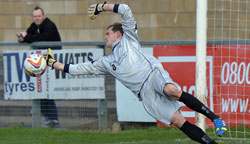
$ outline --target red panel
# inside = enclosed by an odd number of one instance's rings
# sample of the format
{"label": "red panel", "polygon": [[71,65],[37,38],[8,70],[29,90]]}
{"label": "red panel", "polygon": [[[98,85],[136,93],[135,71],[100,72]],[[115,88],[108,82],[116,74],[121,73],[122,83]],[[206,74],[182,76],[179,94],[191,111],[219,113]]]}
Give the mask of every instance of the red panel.
{"label": "red panel", "polygon": [[[207,56],[212,56],[212,60],[207,61],[207,88],[208,92],[207,103],[208,107],[210,107],[210,88],[213,88],[212,95],[214,112],[220,116],[225,120],[227,124],[235,126],[240,124],[244,122],[250,127],[250,71],[250,45],[207,45]],[[160,58],[164,57],[168,60],[172,57],[178,57],[177,62],[162,61],[163,66],[169,73],[172,79],[180,85],[183,90],[193,94],[194,96],[195,76],[195,61],[188,61],[187,59],[192,58],[183,56],[195,56],[196,54],[195,45],[169,45],[167,46],[155,46],[153,53],[155,57]],[[191,110],[184,106],[182,110],[185,112]],[[194,118],[187,117],[187,119],[194,123]],[[213,73],[211,78],[210,75],[210,69]],[[210,67],[210,62],[212,62],[212,67]],[[211,79],[214,83],[210,84]],[[210,126],[211,122],[208,120]],[[186,60],[189,62],[184,62]]]}

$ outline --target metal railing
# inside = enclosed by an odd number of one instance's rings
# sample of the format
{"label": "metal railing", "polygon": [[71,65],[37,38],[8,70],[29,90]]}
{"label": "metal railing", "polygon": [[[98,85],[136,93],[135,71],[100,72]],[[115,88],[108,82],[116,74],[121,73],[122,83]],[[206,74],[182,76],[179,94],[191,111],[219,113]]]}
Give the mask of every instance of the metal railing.
{"label": "metal railing", "polygon": [[[105,41],[101,41],[85,42],[64,42],[46,41],[44,42],[39,42],[27,43],[9,42],[0,42],[0,47],[3,46],[23,46],[38,47],[45,46],[43,47],[58,46],[103,46],[101,47],[105,46]],[[177,41],[169,40],[159,40],[157,41],[140,41],[140,44],[143,45],[195,45],[197,41],[193,40],[184,40],[186,41],[181,40]],[[250,44],[250,40],[221,40],[223,41],[218,40],[212,41],[214,40],[210,40],[206,43],[210,45],[216,44],[214,45],[224,45],[245,44]]]}

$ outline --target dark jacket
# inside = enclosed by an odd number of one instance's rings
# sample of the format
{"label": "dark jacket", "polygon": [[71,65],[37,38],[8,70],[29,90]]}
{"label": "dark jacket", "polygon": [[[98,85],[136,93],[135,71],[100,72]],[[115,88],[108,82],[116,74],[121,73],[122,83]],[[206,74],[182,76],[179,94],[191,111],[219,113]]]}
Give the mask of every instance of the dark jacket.
{"label": "dark jacket", "polygon": [[[45,18],[45,20],[38,26],[33,22],[27,30],[27,34],[24,39],[24,42],[33,43],[31,42],[46,41],[61,41],[61,39],[58,30],[56,26],[49,18]],[[36,47],[36,49],[45,49],[49,48],[56,49],[61,49],[61,46],[57,46],[53,47]]]}

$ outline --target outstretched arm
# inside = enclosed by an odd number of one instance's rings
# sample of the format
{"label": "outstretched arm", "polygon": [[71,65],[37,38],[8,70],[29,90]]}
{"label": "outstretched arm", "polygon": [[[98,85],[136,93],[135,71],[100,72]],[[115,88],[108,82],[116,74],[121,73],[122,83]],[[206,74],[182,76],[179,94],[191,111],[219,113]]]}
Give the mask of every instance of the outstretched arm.
{"label": "outstretched arm", "polygon": [[105,12],[106,11],[113,11],[114,7],[114,4],[105,4],[103,8]]}
{"label": "outstretched arm", "polygon": [[119,13],[121,15],[122,21],[122,27],[124,34],[133,39],[137,42],[138,41],[139,41],[137,33],[137,28],[136,21],[135,21],[131,10],[128,5],[124,4],[106,4],[106,2],[102,3],[104,4],[99,3],[91,5],[88,10],[89,16],[91,20],[93,20],[102,12],[107,11],[111,11],[115,13]]}
{"label": "outstretched arm", "polygon": [[81,63],[75,64],[64,64],[56,61],[53,57],[52,50],[49,48],[47,53],[45,53],[43,54],[45,59],[46,59],[47,65],[48,66],[52,68],[52,70],[54,69],[62,71],[73,75],[88,74],[106,74],[107,72],[107,71],[103,64],[102,59],[103,58],[99,58],[98,60]]}
{"label": "outstretched arm", "polygon": [[55,62],[53,66],[53,68],[57,70],[64,71],[64,66],[66,65],[59,62]]}

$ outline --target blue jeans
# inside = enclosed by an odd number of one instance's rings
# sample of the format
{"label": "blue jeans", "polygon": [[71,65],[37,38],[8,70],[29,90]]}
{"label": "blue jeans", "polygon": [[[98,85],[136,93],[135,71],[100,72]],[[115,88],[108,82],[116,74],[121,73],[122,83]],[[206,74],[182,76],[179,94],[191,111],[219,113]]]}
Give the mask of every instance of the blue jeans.
{"label": "blue jeans", "polygon": [[54,100],[46,99],[41,99],[40,102],[41,114],[47,118],[45,119],[52,120],[58,120],[58,113],[55,102]]}

